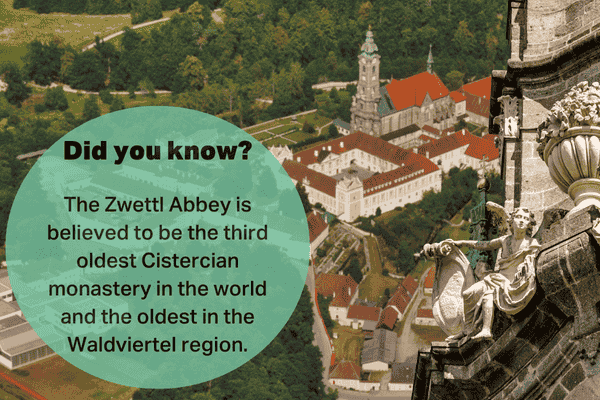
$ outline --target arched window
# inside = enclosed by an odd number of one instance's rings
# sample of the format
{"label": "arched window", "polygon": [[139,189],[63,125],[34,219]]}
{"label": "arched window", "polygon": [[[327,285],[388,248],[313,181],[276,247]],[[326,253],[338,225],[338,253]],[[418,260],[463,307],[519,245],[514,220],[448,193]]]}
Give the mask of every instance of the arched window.
{"label": "arched window", "polygon": [[372,68],[372,72],[375,73],[376,69],[376,68],[374,65]]}

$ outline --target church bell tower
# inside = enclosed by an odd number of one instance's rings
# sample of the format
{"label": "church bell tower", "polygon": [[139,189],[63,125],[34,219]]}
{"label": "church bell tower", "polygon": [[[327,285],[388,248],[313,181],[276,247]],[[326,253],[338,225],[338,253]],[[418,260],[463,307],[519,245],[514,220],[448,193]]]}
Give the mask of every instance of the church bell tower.
{"label": "church bell tower", "polygon": [[380,56],[375,52],[379,51],[373,39],[373,34],[369,26],[369,30],[366,34],[366,39],[361,48],[361,52],[358,57],[359,61],[359,79],[357,85],[357,92],[353,99],[351,109],[351,133],[361,131],[370,135],[377,137],[381,135],[381,119],[377,109],[381,97],[379,89],[379,78]]}

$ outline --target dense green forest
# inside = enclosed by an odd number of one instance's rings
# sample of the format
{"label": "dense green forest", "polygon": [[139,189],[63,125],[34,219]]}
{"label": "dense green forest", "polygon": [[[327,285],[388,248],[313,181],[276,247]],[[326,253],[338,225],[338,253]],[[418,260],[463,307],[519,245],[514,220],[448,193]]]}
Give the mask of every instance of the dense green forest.
{"label": "dense green forest", "polygon": [[[58,110],[52,118],[20,112],[19,108],[32,91],[24,82],[31,80],[43,86],[55,81],[66,83],[77,89],[100,91],[111,89],[128,90],[144,89],[150,94],[159,89],[171,90],[174,94],[162,104],[190,108],[216,115],[232,111],[227,119],[241,127],[318,106],[328,117],[348,120],[353,86],[348,91],[316,97],[311,87],[315,83],[328,80],[352,81],[358,77],[357,56],[370,24],[381,58],[381,78],[403,78],[425,70],[430,43],[433,49],[435,72],[446,82],[455,86],[470,79],[488,76],[493,68],[503,68],[508,55],[508,45],[505,39],[506,5],[504,1],[460,0],[412,0],[399,2],[388,0],[360,1],[288,0],[233,0],[193,3],[187,0],[168,0],[160,3],[163,9],[178,5],[183,9],[146,37],[127,27],[118,48],[112,42],[98,43],[94,49],[83,52],[66,45],[58,38],[48,43],[35,40],[29,44],[23,69],[15,64],[0,65],[0,73],[9,88],[0,98],[0,118],[9,118],[3,129],[0,144],[0,179],[6,183],[0,190],[0,242],[4,241],[6,222],[14,194],[23,176],[21,170],[9,156],[47,148],[59,138],[83,122],[100,115],[96,97],[87,99],[82,118],[75,118],[58,90],[34,109],[41,115],[46,110]],[[216,23],[210,16],[210,8],[221,5],[225,13],[224,23]],[[134,4],[113,0],[95,0],[88,2],[64,1],[60,4]],[[275,100],[268,108],[257,107],[254,98],[271,97]],[[121,97],[116,96],[109,110],[118,110],[124,107]],[[105,91],[102,102],[113,101]]]}
{"label": "dense green forest", "polygon": [[309,292],[305,286],[298,304],[289,321],[273,341],[259,354],[241,367],[223,376],[206,383],[175,389],[141,389],[133,395],[133,400],[215,400],[219,399],[254,400],[294,400],[336,400],[338,391],[326,393],[322,378],[321,352],[312,343],[314,335],[312,325],[314,320]]}
{"label": "dense green forest", "polygon": [[[444,238],[435,238],[441,227],[445,225],[444,220],[449,220],[465,206],[464,217],[468,219],[471,206],[467,206],[472,199],[478,202],[479,196],[477,189],[478,177],[477,172],[470,167],[462,170],[456,167],[451,169],[442,183],[442,190],[438,192],[430,191],[425,193],[421,201],[396,208],[399,212],[384,222],[374,222],[372,218],[360,218],[360,228],[382,237],[390,249],[394,249],[389,257],[395,265],[398,273],[405,274],[409,273],[415,266],[413,254],[418,253],[425,243],[446,239]],[[492,173],[487,176],[490,183],[490,189],[488,193],[488,200],[501,204],[504,204],[504,185],[498,174]]]}
{"label": "dense green forest", "polygon": [[[71,14],[78,14],[85,13],[93,15],[114,14],[126,14],[142,10],[148,9],[155,13],[157,9],[158,12],[180,8],[185,11],[195,0],[89,0],[85,1],[79,0],[13,0],[13,7],[14,9],[28,8],[39,13],[63,12],[67,12]],[[214,9],[220,1],[206,0],[200,0],[200,4],[205,5]]]}
{"label": "dense green forest", "polygon": [[[429,1],[425,0],[396,1],[388,0],[361,1],[287,0],[226,0],[222,5],[225,14],[224,23],[216,23],[210,16],[210,9],[219,3],[202,1],[193,6],[188,0],[169,0],[159,3],[162,9],[180,5],[181,12],[146,38],[132,30],[126,30],[119,49],[111,43],[100,44],[96,49],[84,52],[56,43],[44,44],[33,42],[25,64],[25,75],[39,84],[46,84],[49,80],[60,81],[78,89],[91,90],[109,89],[132,90],[143,88],[170,90],[182,96],[174,104],[215,114],[222,112],[233,106],[248,125],[266,116],[252,106],[256,97],[275,97],[267,116],[277,117],[312,106],[315,100],[310,85],[322,81],[349,81],[358,78],[357,57],[367,29],[371,25],[381,58],[381,78],[404,78],[425,70],[430,43],[434,54],[434,70],[452,89],[468,80],[489,76],[492,69],[503,68],[508,57],[508,44],[505,38],[506,6],[504,1],[454,0]],[[99,3],[129,8],[136,1],[90,0],[87,5]],[[149,5],[156,0],[143,0],[142,4]]]}

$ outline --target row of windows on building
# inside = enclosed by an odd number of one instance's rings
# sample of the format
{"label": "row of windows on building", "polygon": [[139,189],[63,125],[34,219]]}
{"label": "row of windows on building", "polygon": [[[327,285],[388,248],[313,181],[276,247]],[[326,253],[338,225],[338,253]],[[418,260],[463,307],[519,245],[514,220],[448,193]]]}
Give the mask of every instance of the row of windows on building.
{"label": "row of windows on building", "polygon": [[[392,183],[399,183],[412,178],[423,173],[424,173],[424,169],[420,169],[422,170],[417,171],[405,176],[398,178],[393,181],[387,182],[364,191],[364,194],[366,194],[383,188],[392,185]],[[418,179],[415,183],[416,186],[420,186],[429,183],[433,183],[433,175],[428,175],[430,176],[423,179]],[[410,183],[408,187],[410,188]]]}
{"label": "row of windows on building", "polygon": [[373,195],[365,198],[364,202],[364,206],[367,207],[378,205],[390,200],[399,198],[398,202],[402,202],[402,197],[408,194],[408,199],[410,200],[413,193],[417,199],[424,191],[424,189],[418,190],[415,182],[415,191],[410,185],[406,187],[401,187],[396,190],[387,191],[380,194]]}
{"label": "row of windows on building", "polygon": [[11,357],[5,353],[0,351],[0,356],[1,356],[10,361],[12,361],[13,366],[13,367],[24,364],[49,355],[54,354],[54,351],[50,347],[46,345],[46,346],[24,353],[15,356]]}

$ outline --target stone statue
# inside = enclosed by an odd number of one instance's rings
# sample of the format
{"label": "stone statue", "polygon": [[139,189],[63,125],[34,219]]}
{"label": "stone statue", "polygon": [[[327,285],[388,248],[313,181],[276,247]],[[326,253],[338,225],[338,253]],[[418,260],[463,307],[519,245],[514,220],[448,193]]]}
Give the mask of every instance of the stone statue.
{"label": "stone statue", "polygon": [[[438,323],[445,332],[451,334],[445,341],[455,341],[474,334],[471,339],[492,338],[491,330],[493,319],[494,305],[507,314],[513,315],[523,310],[535,294],[536,289],[535,274],[535,261],[541,245],[532,236],[532,230],[536,223],[533,214],[525,208],[518,208],[506,219],[512,233],[489,241],[474,241],[470,240],[460,241],[447,240],[438,244],[428,245],[424,248],[425,254],[439,258],[437,264],[440,271],[436,271],[436,278],[434,284],[434,318],[437,310],[440,317]],[[473,273],[464,255],[459,255],[461,246],[487,251],[498,249],[498,253],[494,271],[489,273],[476,283],[468,284],[474,281]],[[456,280],[444,278],[443,268],[446,268],[442,259],[450,257],[454,260],[448,264],[458,264],[467,263],[466,267],[462,265],[458,270],[464,271],[462,290],[457,290]],[[444,317],[444,308],[462,303],[463,308],[462,313],[462,329],[458,332],[458,326],[449,326]],[[496,210],[504,208],[493,204],[497,207],[488,207]],[[460,317],[458,309],[455,319]],[[431,250],[439,247],[437,253]],[[481,325],[481,330],[476,334]]]}

